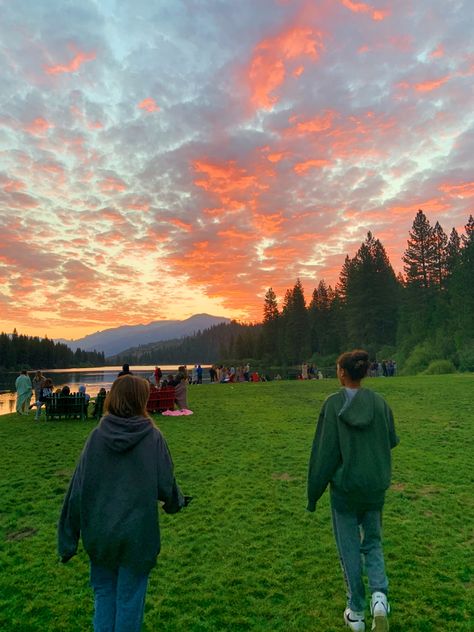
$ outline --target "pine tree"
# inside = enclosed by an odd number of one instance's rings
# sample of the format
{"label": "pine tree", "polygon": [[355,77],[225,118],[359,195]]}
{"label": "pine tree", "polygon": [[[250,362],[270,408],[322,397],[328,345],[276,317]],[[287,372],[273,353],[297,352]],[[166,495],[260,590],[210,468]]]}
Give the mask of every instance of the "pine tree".
{"label": "pine tree", "polygon": [[271,287],[266,291],[263,312],[263,320],[261,336],[261,343],[260,347],[265,358],[268,362],[274,361],[278,361],[279,355],[279,347],[278,343],[279,339],[280,317],[278,309],[278,304],[276,295]]}
{"label": "pine tree", "polygon": [[404,269],[406,276],[406,280],[408,284],[416,284],[425,288],[429,287],[434,267],[435,245],[433,229],[421,208],[417,213],[413,224],[412,229],[409,233],[409,239],[407,242],[407,248],[402,258],[405,264]]}
{"label": "pine tree", "polygon": [[292,290],[287,290],[285,297],[282,313],[282,331],[281,339],[283,344],[282,355],[284,360],[290,364],[297,364],[309,359],[310,353],[310,334],[308,316],[303,288],[299,278]]}
{"label": "pine tree", "polygon": [[465,227],[465,235],[462,236],[462,244],[464,248],[474,241],[474,218],[472,214],[468,217],[468,221]]}
{"label": "pine tree", "polygon": [[448,237],[437,220],[433,230],[433,259],[432,270],[430,275],[435,285],[439,288],[444,288],[446,279],[448,275],[447,260],[447,251]]}
{"label": "pine tree", "polygon": [[335,291],[322,280],[314,290],[308,310],[311,338],[311,351],[322,355],[326,355],[339,352],[339,339],[337,327],[338,317],[335,311],[335,304],[336,295]]}
{"label": "pine tree", "polygon": [[457,231],[453,226],[446,248],[446,268],[448,277],[451,277],[453,272],[459,261],[461,249],[461,240]]}
{"label": "pine tree", "polygon": [[358,251],[348,267],[348,274],[346,283],[345,309],[347,324],[347,330],[350,344],[356,346],[364,346],[370,349],[376,349],[383,345],[393,345],[395,341],[398,305],[398,285],[396,277],[385,250],[380,241],[369,232],[365,241],[361,245]]}

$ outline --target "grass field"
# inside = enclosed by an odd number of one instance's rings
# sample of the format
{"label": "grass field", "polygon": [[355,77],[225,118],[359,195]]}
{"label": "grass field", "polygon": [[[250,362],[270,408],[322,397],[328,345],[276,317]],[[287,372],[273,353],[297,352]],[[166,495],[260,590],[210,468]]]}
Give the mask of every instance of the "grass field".
{"label": "grass field", "polygon": [[[305,511],[306,468],[317,416],[324,398],[337,387],[335,381],[190,386],[189,399],[195,416],[157,419],[168,442],[174,458],[177,478],[184,492],[195,497],[189,508],[174,516],[161,515],[163,549],[156,569],[152,572],[146,606],[144,631],[187,631],[328,632],[343,630],[344,588],[331,529],[328,493],[322,498],[314,515]],[[473,465],[474,375],[459,375],[367,380],[366,385],[384,395],[394,410],[400,445],[395,449],[393,483],[385,505],[384,528],[386,564],[391,584],[391,632],[466,632],[474,630],[472,567],[473,553]],[[88,560],[83,550],[65,567],[56,558],[56,521],[75,462],[94,422],[41,422],[9,415],[0,418],[0,629],[9,632],[82,632],[91,629],[92,596],[88,583]]]}

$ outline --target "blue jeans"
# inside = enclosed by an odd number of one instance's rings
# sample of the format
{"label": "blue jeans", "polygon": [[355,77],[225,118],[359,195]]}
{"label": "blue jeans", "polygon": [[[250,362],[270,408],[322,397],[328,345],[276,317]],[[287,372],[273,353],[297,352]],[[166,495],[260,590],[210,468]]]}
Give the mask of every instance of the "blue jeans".
{"label": "blue jeans", "polygon": [[140,632],[142,624],[148,579],[148,574],[137,574],[123,566],[113,571],[91,563],[90,581],[94,592],[95,606],[93,624],[94,632]]}
{"label": "blue jeans", "polygon": [[340,512],[332,508],[333,528],[337,546],[347,588],[347,605],[353,610],[359,612],[364,611],[366,606],[364,582],[362,575],[364,561],[371,593],[378,591],[388,594],[388,581],[385,571],[381,532],[382,510],[373,510],[358,512]]}

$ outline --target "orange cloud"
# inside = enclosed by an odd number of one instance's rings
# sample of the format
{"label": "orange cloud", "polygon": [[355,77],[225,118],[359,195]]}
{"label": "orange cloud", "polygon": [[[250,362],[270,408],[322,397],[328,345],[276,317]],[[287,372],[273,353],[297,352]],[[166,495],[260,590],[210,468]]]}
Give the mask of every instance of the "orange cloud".
{"label": "orange cloud", "polygon": [[434,50],[433,50],[429,57],[432,59],[435,59],[443,57],[445,53],[444,48],[442,44],[441,44]]}
{"label": "orange cloud", "polygon": [[381,21],[390,15],[390,10],[378,10],[365,3],[357,2],[350,0],[340,0],[341,3],[347,8],[353,12],[358,13],[370,13],[373,20],[376,21]]}
{"label": "orange cloud", "polygon": [[242,191],[257,184],[257,179],[255,175],[248,175],[245,169],[237,167],[235,161],[229,161],[223,165],[202,161],[195,161],[193,164],[195,171],[204,174],[205,178],[194,180],[194,183],[205,190],[220,194],[236,191]]}
{"label": "orange cloud", "polygon": [[52,66],[45,66],[45,72],[50,75],[53,75],[65,73],[72,73],[78,70],[83,64],[96,58],[96,52],[87,53],[83,52],[78,52],[69,64],[60,64]]}
{"label": "orange cloud", "polygon": [[333,124],[333,121],[337,113],[331,110],[328,110],[323,114],[297,123],[298,117],[296,116],[290,117],[289,122],[296,125],[292,128],[287,132],[290,134],[294,131],[300,134],[315,133],[325,131],[331,128]]}
{"label": "orange cloud", "polygon": [[445,184],[440,186],[439,189],[453,197],[462,198],[468,198],[474,196],[474,181],[457,184]]}
{"label": "orange cloud", "polygon": [[295,164],[293,168],[296,173],[300,175],[303,174],[311,168],[321,168],[327,166],[332,163],[328,160],[322,159],[311,159],[306,161]]}
{"label": "orange cloud", "polygon": [[102,192],[121,192],[126,190],[127,188],[126,184],[121,179],[112,177],[108,177],[103,180],[100,184],[100,188]]}
{"label": "orange cloud", "polygon": [[176,218],[175,218],[168,220],[168,223],[172,224],[172,225],[182,229],[187,232],[190,232],[192,229],[192,224],[190,224]]}
{"label": "orange cloud", "polygon": [[436,80],[421,82],[414,85],[415,90],[419,92],[428,92],[434,90],[438,88],[447,82],[451,77],[447,75]]}
{"label": "orange cloud", "polygon": [[[283,84],[288,70],[289,63],[301,57],[308,57],[314,61],[318,60],[323,47],[321,33],[313,29],[305,27],[292,27],[274,37],[265,39],[256,46],[248,70],[248,77],[251,93],[251,104],[258,108],[270,109],[278,100],[277,96],[273,94],[276,89]],[[293,71],[297,77],[305,70],[300,64]]]}
{"label": "orange cloud", "polygon": [[281,213],[266,214],[260,213],[255,213],[253,220],[255,227],[260,233],[266,236],[272,235],[276,233],[280,232],[283,223],[285,219]]}
{"label": "orange cloud", "polygon": [[150,113],[161,110],[160,109],[159,107],[156,103],[154,99],[149,97],[150,98],[146,98],[140,102],[137,106],[139,108],[145,110]]}
{"label": "orange cloud", "polygon": [[33,135],[41,135],[46,133],[50,128],[54,127],[54,125],[50,123],[42,117],[37,117],[29,124],[25,127],[25,131]]}

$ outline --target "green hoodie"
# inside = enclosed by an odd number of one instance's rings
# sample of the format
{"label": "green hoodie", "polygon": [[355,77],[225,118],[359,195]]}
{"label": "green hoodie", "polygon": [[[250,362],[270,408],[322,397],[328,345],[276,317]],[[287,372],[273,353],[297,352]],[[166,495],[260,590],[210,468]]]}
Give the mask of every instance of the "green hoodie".
{"label": "green hoodie", "polygon": [[319,418],[313,443],[309,466],[308,483],[308,511],[314,511],[317,502],[330,482],[331,502],[335,509],[342,511],[375,508],[381,508],[384,502],[385,490],[389,487],[391,478],[391,449],[399,443],[395,430],[392,411],[383,398],[371,390],[360,388],[351,401],[343,387],[340,391],[328,397],[324,403]]}

